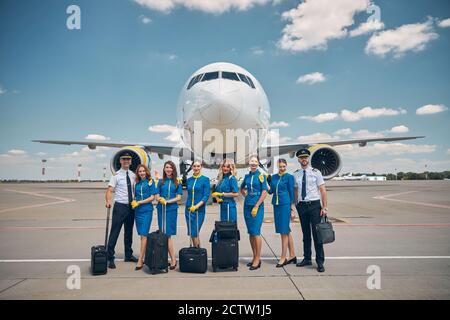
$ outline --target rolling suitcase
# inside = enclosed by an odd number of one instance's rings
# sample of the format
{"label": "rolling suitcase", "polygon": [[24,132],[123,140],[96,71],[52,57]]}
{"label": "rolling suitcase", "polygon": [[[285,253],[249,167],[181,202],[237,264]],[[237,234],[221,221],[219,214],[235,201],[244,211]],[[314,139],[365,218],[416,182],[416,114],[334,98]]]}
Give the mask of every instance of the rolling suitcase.
{"label": "rolling suitcase", "polygon": [[[190,246],[185,248],[180,249],[179,254],[179,261],[180,265],[179,268],[180,272],[197,273],[205,273],[207,270],[207,251],[205,248],[201,248],[193,247],[191,236],[190,237]],[[197,234],[199,234],[198,229],[198,211],[196,211],[197,227]],[[187,227],[190,228],[190,219]],[[191,234],[191,232],[188,233]]]}
{"label": "rolling suitcase", "polygon": [[168,260],[168,238],[166,234],[166,205],[162,205],[162,230],[158,230],[147,235],[147,244],[144,264],[147,266],[152,274],[155,274],[164,270],[167,274],[169,265]]}
{"label": "rolling suitcase", "polygon": [[103,275],[107,273],[107,245],[109,225],[110,216],[110,212],[111,208],[107,208],[107,218],[106,225],[105,240],[104,245],[97,245],[91,247],[91,268],[90,268],[92,275]]}
{"label": "rolling suitcase", "polygon": [[231,268],[235,271],[238,271],[239,255],[239,249],[238,242],[240,239],[240,235],[236,222],[229,221],[229,205],[228,203],[227,208],[228,221],[215,221],[215,228],[212,233],[210,239],[212,250],[212,264],[213,272],[216,272],[218,268]]}

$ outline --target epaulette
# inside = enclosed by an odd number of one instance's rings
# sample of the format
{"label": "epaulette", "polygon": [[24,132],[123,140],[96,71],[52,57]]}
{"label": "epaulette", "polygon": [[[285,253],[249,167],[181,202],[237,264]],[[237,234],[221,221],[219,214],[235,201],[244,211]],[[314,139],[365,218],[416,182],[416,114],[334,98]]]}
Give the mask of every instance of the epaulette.
{"label": "epaulette", "polygon": [[148,184],[150,187],[153,183],[153,179],[150,178]]}
{"label": "epaulette", "polygon": [[182,183],[182,178],[181,177],[177,177],[177,179],[178,183]]}

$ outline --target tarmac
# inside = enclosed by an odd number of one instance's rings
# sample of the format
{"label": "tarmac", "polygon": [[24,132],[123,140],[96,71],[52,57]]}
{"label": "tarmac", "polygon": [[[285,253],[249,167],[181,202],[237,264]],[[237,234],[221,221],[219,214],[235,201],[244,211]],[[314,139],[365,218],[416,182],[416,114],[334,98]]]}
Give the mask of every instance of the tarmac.
{"label": "tarmac", "polygon": [[[267,199],[265,203],[265,220],[263,227],[262,267],[252,272],[244,265],[251,260],[251,250],[242,214],[241,198],[238,207],[238,223],[241,233],[239,270],[212,272],[210,259],[207,274],[182,273],[177,269],[165,274],[152,275],[145,270],[134,271],[135,263],[123,262],[123,233],[119,238],[116,248],[118,269],[108,271],[107,275],[95,276],[90,275],[90,247],[104,242],[106,210],[104,206],[105,183],[68,183],[0,184],[0,299],[221,299],[290,300],[321,299],[450,299],[450,181],[328,181],[329,211],[336,234],[336,242],[325,245],[325,273],[318,273],[315,266],[300,268],[292,264],[279,268],[275,268],[281,249],[281,240],[274,228],[272,207]],[[201,245],[207,249],[210,258],[211,247],[208,240],[218,214],[218,205],[212,204],[207,206],[207,215],[201,233]],[[174,239],[175,251],[189,245],[184,216],[184,206],[180,206],[177,233]],[[297,218],[291,225],[297,258],[301,260],[303,253],[300,225]],[[135,232],[133,246],[135,254],[139,253],[139,237]],[[155,209],[151,231],[157,230]]]}

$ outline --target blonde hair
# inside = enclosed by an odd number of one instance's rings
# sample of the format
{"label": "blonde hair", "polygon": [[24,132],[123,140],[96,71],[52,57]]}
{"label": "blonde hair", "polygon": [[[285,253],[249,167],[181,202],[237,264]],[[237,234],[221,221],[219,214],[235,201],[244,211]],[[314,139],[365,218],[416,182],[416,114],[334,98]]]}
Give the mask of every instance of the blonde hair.
{"label": "blonde hair", "polygon": [[219,171],[217,177],[217,179],[219,182],[223,180],[223,166],[227,164],[231,165],[230,166],[230,172],[232,176],[236,176],[237,174],[236,166],[235,165],[233,160],[228,158],[227,158],[223,160],[219,167]]}
{"label": "blonde hair", "polygon": [[135,179],[136,183],[140,182],[141,180],[141,178],[138,173],[140,168],[144,168],[146,174],[146,178],[149,180],[151,180],[151,173],[148,167],[142,164],[138,165],[135,171]]}

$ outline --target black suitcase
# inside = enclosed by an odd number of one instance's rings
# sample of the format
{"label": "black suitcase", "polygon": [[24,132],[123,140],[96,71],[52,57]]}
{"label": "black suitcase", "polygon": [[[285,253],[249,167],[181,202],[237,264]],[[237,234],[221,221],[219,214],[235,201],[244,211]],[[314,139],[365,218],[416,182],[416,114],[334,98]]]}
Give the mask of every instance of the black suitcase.
{"label": "black suitcase", "polygon": [[[213,272],[216,272],[218,268],[231,268],[235,271],[238,271],[239,257],[239,249],[238,242],[240,239],[240,234],[237,226],[237,222],[225,221],[215,221],[215,228],[211,234],[210,241],[212,244],[212,264]],[[229,207],[227,207],[228,215],[229,220]]]}
{"label": "black suitcase", "polygon": [[152,274],[155,274],[164,270],[167,274],[169,265],[168,260],[168,237],[165,233],[166,229],[166,207],[164,204],[162,207],[162,230],[158,230],[147,235],[147,244],[144,264],[148,267]]}
{"label": "black suitcase", "polygon": [[105,240],[104,245],[97,245],[91,247],[91,268],[90,268],[92,275],[103,275],[107,273],[107,245],[109,225],[110,215],[110,208],[107,208],[107,218],[106,225]]}
{"label": "black suitcase", "polygon": [[[205,273],[207,270],[207,251],[205,248],[201,248],[193,247],[191,237],[190,235],[190,247],[180,249],[179,254],[179,268],[180,272],[197,273]],[[198,229],[198,210],[196,215],[197,221],[197,234],[199,234]],[[188,229],[190,226],[190,220],[188,223]],[[191,232],[188,233],[191,234]]]}

